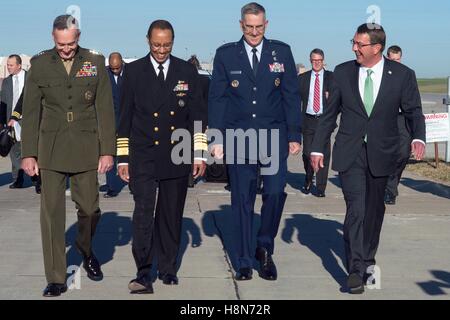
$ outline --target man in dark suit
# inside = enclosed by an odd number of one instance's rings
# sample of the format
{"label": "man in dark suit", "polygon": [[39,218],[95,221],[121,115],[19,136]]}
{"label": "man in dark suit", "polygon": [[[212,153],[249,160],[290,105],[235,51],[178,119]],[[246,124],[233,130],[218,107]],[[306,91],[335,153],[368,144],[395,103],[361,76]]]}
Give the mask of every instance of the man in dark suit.
{"label": "man in dark suit", "polygon": [[174,39],[174,31],[171,24],[164,20],[156,20],[150,25],[147,36],[150,48],[150,54],[130,64],[125,68],[117,143],[118,169],[120,177],[129,184],[135,203],[133,215],[133,237],[132,250],[137,268],[137,276],[129,283],[128,287],[131,293],[153,293],[151,274],[153,258],[157,256],[159,277],[165,285],[178,285],[176,265],[180,242],[183,210],[187,192],[188,176],[192,169],[195,178],[204,174],[206,159],[201,159],[201,150],[207,151],[206,136],[200,131],[194,135],[194,166],[189,165],[191,158],[191,143],[187,141],[188,150],[183,153],[189,152],[187,163],[176,164],[171,151],[179,146],[171,136],[178,129],[193,131],[194,121],[202,121],[203,125],[198,131],[204,130],[206,122],[202,113],[202,91],[200,86],[198,73],[194,66],[171,55]]}
{"label": "man in dark suit", "polygon": [[[22,60],[20,56],[16,54],[11,54],[7,60],[7,68],[10,75],[3,81],[0,102],[0,114],[3,114],[1,121],[2,121],[1,125],[11,127],[20,126],[21,114],[17,112],[16,107],[23,91],[27,75],[26,71],[22,69]],[[8,187],[11,189],[22,188],[24,180],[24,171],[20,168],[21,164],[21,142],[17,141],[12,147],[10,151],[10,157],[12,165],[12,171],[13,183]]]}
{"label": "man in dark suit", "polygon": [[334,128],[338,114],[341,113],[339,130],[336,136],[333,152],[333,170],[338,171],[341,182],[347,209],[344,225],[344,239],[348,274],[347,285],[351,293],[362,293],[364,289],[363,279],[368,276],[366,271],[374,270],[375,261],[385,209],[384,194],[388,176],[394,172],[398,156],[399,143],[398,112],[400,107],[408,122],[413,137],[412,150],[418,160],[423,157],[425,148],[425,124],[417,82],[413,71],[401,64],[385,59],[382,54],[386,41],[386,36],[383,28],[376,24],[363,24],[357,30],[351,41],[356,60],[343,63],[335,68],[328,107],[319,122],[312,146],[311,161],[315,171],[324,167],[323,162],[326,145]]}
{"label": "man in dark suit", "polygon": [[[317,126],[319,118],[323,115],[324,111],[327,106],[327,101],[329,94],[329,86],[332,76],[332,72],[324,70],[324,52],[320,49],[316,48],[310,52],[310,61],[312,66],[312,70],[304,73],[299,76],[299,88],[302,105],[302,117],[303,121],[302,125],[303,151],[302,157],[306,174],[304,184],[302,188],[302,193],[309,194],[311,191],[312,183],[314,172],[310,162],[309,155],[311,151],[311,146]],[[329,140],[325,148],[324,161],[324,167],[319,170],[316,175],[317,197],[325,197],[325,191],[327,183],[328,175],[330,152],[331,148]]]}
{"label": "man in dark suit", "polygon": [[[279,41],[266,39],[264,35],[268,23],[264,8],[256,3],[249,3],[242,8],[240,22],[243,35],[240,41],[223,45],[216,53],[209,97],[209,128],[217,129],[227,134],[225,148],[226,160],[230,182],[233,218],[238,225],[239,235],[236,239],[237,243],[238,262],[236,280],[251,280],[254,255],[260,264],[259,275],[266,280],[277,280],[277,271],[272,256],[274,252],[274,243],[287,195],[284,191],[286,183],[288,153],[299,154],[301,138],[300,126],[301,122],[300,101],[297,84],[297,77],[294,60],[289,46]],[[261,226],[258,232],[256,254],[252,247],[254,205],[257,192],[257,172],[260,165],[263,181],[261,219]],[[211,152],[215,158],[222,158],[224,154],[224,145],[213,141]],[[228,141],[234,141],[233,146]]]}
{"label": "man in dark suit", "polygon": [[[400,137],[399,146],[399,156],[398,160],[396,164],[396,169],[394,173],[389,176],[386,188],[385,197],[385,203],[389,205],[396,205],[396,198],[398,195],[398,186],[403,172],[407,164],[411,154],[411,143],[412,139],[411,135],[407,126],[407,122],[403,114],[401,109],[399,109],[398,121],[398,125]],[[402,53],[402,49],[398,46],[395,45],[388,48],[387,53],[387,58],[391,60],[396,62],[401,63]]]}
{"label": "man in dark suit", "polygon": [[[109,63],[107,68],[112,90],[114,106],[115,120],[115,127],[117,132],[119,118],[119,114],[121,95],[121,90],[123,82],[123,73],[125,65],[121,54],[117,52],[114,52],[109,55]],[[119,194],[122,189],[124,185],[123,181],[118,177],[116,168],[117,162],[115,157],[115,164],[112,169],[106,173],[106,185],[107,189],[105,194],[102,196],[105,198],[111,198],[115,197]]]}

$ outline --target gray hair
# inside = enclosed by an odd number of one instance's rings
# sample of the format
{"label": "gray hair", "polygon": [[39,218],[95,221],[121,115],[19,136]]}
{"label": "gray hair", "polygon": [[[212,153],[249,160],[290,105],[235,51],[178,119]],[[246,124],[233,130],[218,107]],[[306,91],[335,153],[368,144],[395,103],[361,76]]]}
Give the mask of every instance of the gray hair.
{"label": "gray hair", "polygon": [[66,15],[61,15],[55,18],[54,22],[53,23],[53,30],[61,30],[70,29],[74,27],[79,30],[79,24],[75,17],[71,15],[65,14]]}
{"label": "gray hair", "polygon": [[241,12],[241,20],[244,20],[245,16],[245,15],[250,14],[257,15],[261,13],[265,14],[264,15],[264,20],[266,17],[266,13],[265,8],[261,5],[255,2],[251,2],[242,7]]}

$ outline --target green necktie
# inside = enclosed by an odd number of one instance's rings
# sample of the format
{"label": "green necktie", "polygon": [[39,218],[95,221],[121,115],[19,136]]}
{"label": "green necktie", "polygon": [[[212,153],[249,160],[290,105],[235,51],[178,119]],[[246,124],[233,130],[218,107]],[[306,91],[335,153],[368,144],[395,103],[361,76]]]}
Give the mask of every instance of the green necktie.
{"label": "green necktie", "polygon": [[[367,71],[367,77],[365,81],[364,94],[364,105],[367,113],[370,118],[371,113],[373,109],[374,102],[373,93],[373,81],[371,77],[373,70],[369,69]],[[364,141],[367,143],[367,136],[366,134]]]}
{"label": "green necktie", "polygon": [[367,77],[365,81],[364,94],[364,105],[367,113],[370,118],[370,116],[374,106],[373,87],[373,81],[371,77],[372,73],[373,75],[373,70],[369,69],[367,71]]}

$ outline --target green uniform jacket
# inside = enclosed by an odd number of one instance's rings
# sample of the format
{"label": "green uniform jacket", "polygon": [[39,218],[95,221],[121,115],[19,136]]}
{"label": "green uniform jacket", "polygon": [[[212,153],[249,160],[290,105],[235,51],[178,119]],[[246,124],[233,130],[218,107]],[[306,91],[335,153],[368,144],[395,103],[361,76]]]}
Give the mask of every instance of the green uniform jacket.
{"label": "green uniform jacket", "polygon": [[101,55],[80,47],[76,53],[70,75],[68,75],[60,58],[55,49],[48,50],[34,57],[31,61],[32,66],[29,72],[25,88],[23,107],[22,140],[22,158],[31,157],[37,158],[40,169],[44,169],[71,173],[82,172],[97,169],[100,155],[115,155],[115,128],[114,111],[111,87],[105,65],[105,58]]}

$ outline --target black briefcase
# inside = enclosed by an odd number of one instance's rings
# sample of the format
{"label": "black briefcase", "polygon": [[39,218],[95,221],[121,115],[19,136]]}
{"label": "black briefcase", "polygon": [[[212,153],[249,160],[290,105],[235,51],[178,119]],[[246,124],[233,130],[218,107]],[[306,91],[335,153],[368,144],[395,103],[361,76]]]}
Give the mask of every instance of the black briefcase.
{"label": "black briefcase", "polygon": [[6,157],[9,153],[11,149],[15,142],[15,140],[13,136],[12,129],[11,127],[6,127],[0,130],[0,154],[2,157]]}

